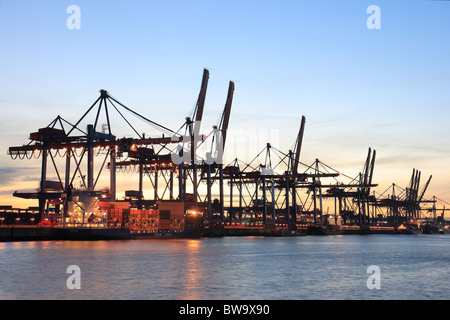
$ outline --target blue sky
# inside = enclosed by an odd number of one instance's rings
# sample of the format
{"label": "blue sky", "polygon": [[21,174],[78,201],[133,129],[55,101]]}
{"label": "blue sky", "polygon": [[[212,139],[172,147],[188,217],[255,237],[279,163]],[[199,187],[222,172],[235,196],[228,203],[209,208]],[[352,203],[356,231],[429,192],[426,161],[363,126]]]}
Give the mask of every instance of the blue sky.
{"label": "blue sky", "polygon": [[[29,133],[45,126],[59,114],[68,120],[76,120],[97,98],[99,89],[105,89],[126,105],[155,121],[176,130],[190,113],[197,99],[203,67],[211,70],[206,105],[204,127],[209,128],[217,122],[224,105],[229,79],[237,83],[229,131],[269,129],[268,137],[277,141],[257,140],[255,150],[263,149],[265,142],[271,142],[284,152],[293,147],[302,115],[308,118],[301,160],[309,164],[316,158],[351,175],[361,170],[369,147],[378,150],[374,177],[383,191],[393,182],[406,187],[414,167],[422,171],[422,177],[434,175],[427,195],[435,195],[450,202],[449,136],[450,90],[450,2],[417,0],[277,1],[193,1],[44,1],[0,0],[0,107],[2,111],[2,132],[0,146],[4,151],[0,159],[2,181],[0,201],[7,203],[13,181],[12,168],[39,167],[37,162],[13,161],[5,154],[8,146],[25,144]],[[370,30],[366,27],[367,7],[376,4],[381,8],[381,30]],[[67,7],[74,4],[81,9],[81,30],[70,30],[66,27]],[[230,139],[230,153],[242,151],[239,139]],[[27,170],[31,181],[34,170]]]}

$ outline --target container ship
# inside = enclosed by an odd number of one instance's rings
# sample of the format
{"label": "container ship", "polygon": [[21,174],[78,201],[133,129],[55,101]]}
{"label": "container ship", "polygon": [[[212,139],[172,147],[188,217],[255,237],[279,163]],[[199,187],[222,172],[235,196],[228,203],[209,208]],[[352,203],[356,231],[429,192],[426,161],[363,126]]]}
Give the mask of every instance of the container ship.
{"label": "container ship", "polygon": [[[80,205],[75,200],[74,207],[66,214],[49,211],[40,222],[34,225],[18,225],[10,224],[0,226],[0,241],[37,240],[110,240],[133,239],[163,239],[200,238],[203,223],[202,214],[190,209],[186,210],[184,202],[174,201],[157,201],[149,209],[137,209],[132,203],[125,201],[108,202],[104,201],[96,201],[96,206],[91,206],[91,210],[82,210],[86,202]],[[31,217],[34,215],[27,212],[26,216]],[[19,216],[16,212],[15,216]]]}
{"label": "container ship", "polygon": [[133,208],[128,201],[121,202],[99,202],[97,213],[88,213],[74,210],[67,216],[63,218],[62,224],[55,226],[55,234],[59,239],[70,240],[86,240],[133,239],[151,239],[196,238],[200,237],[201,225],[202,221],[200,216],[195,210],[185,210],[185,203],[177,201],[158,201],[150,209],[141,209]]}

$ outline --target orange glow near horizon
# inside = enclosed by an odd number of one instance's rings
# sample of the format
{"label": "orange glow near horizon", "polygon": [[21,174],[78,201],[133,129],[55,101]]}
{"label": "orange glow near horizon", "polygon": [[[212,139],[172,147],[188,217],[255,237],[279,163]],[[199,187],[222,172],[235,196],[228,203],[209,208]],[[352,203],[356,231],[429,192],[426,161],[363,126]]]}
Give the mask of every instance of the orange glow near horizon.
{"label": "orange glow near horizon", "polygon": [[[14,191],[36,191],[39,185],[40,165],[40,160],[36,161],[21,160],[13,161],[9,159],[7,165],[2,160],[4,167],[9,167],[14,174],[8,176],[8,184],[0,187],[0,205],[23,209],[38,206],[38,200],[30,200],[13,197]],[[376,162],[373,183],[379,185],[371,189],[379,194],[389,188],[393,182],[403,188],[408,186],[412,170],[402,164],[402,168],[397,163],[392,164],[380,156],[379,161],[380,165]],[[447,209],[450,208],[450,188],[447,183],[448,177],[445,166],[432,166],[433,163],[427,163],[427,166],[434,167],[433,178],[424,198],[431,199],[434,195],[443,201],[436,204],[438,213],[447,202]],[[117,199],[124,199],[125,190],[138,190],[138,175],[133,169],[131,173],[123,174],[117,173]],[[336,162],[340,170],[337,171],[339,180],[349,177],[357,176],[360,167],[354,163],[354,167],[348,167],[346,158],[354,155],[347,155],[332,154],[330,162]],[[95,189],[99,190],[109,185],[109,171],[105,168]],[[147,178],[144,182],[144,199],[155,192]],[[54,170],[49,159],[48,168],[48,180],[57,180]],[[330,213],[334,212],[334,205],[330,201],[322,207],[325,214],[329,208]],[[58,170],[64,170],[64,158],[58,157]],[[428,178],[424,170],[420,185],[420,191]],[[321,181],[325,184],[336,182],[332,177]],[[94,161],[97,171],[102,162],[101,155],[99,160]],[[282,164],[276,168],[277,173],[284,171],[286,167]],[[81,178],[74,179],[74,185],[82,185]],[[225,188],[225,205],[229,201],[227,195],[229,188]],[[177,193],[178,180],[174,178],[174,189]],[[234,191],[234,203],[237,204],[238,192]],[[204,186],[200,185],[199,192],[205,192]],[[309,155],[317,151],[306,150]],[[308,163],[314,162],[303,159],[300,161]],[[164,188],[160,183],[161,194]],[[233,154],[226,156],[232,159]],[[226,164],[231,162],[225,159]],[[15,168],[10,162],[14,162]],[[187,192],[191,192],[189,186]],[[423,207],[429,207],[426,203]],[[165,197],[169,196],[167,191]],[[446,217],[450,216],[447,212]],[[20,175],[23,170],[23,176]]]}

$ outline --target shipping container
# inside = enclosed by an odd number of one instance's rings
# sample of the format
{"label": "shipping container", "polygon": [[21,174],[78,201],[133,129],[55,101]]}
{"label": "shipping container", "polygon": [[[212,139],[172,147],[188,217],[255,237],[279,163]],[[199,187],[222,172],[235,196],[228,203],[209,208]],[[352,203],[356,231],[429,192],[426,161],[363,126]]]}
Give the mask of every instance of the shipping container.
{"label": "shipping container", "polygon": [[170,213],[170,219],[178,219],[180,220],[184,218],[184,204],[183,202],[175,201],[161,201],[157,202],[160,212],[164,210],[165,211],[169,211]]}
{"label": "shipping container", "polygon": [[119,209],[128,209],[130,208],[130,204],[129,202],[125,202],[117,201],[115,202],[110,202],[110,206],[111,204],[114,208]]}
{"label": "shipping container", "polygon": [[170,220],[171,215],[171,211],[169,210],[159,210],[159,219],[162,220]]}

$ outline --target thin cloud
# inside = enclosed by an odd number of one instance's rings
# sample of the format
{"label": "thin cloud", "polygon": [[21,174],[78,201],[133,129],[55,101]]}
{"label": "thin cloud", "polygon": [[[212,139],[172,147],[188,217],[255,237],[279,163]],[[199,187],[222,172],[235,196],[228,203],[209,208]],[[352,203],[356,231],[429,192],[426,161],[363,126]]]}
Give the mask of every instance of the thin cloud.
{"label": "thin cloud", "polygon": [[8,186],[12,186],[17,182],[23,182],[38,181],[40,180],[38,172],[39,172],[39,168],[35,167],[4,167],[0,169],[0,186],[3,187]]}

